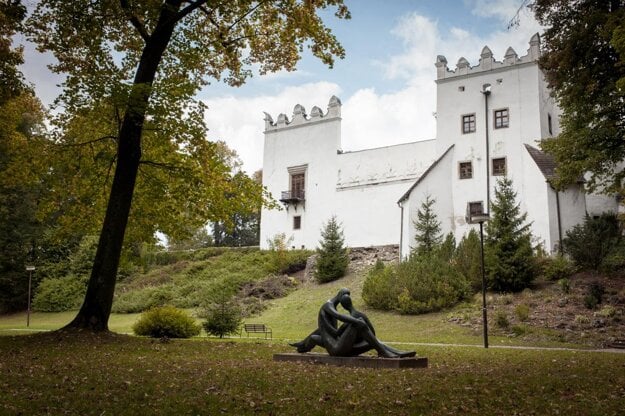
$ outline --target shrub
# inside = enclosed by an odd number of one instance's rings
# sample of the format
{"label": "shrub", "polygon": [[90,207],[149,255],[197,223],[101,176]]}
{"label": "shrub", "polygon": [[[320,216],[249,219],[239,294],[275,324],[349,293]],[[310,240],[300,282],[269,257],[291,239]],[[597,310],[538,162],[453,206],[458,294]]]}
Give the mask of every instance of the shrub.
{"label": "shrub", "polygon": [[597,315],[606,318],[610,318],[615,316],[616,314],[616,308],[610,305],[605,305],[600,311],[596,312]]}
{"label": "shrub", "polygon": [[240,308],[235,303],[227,301],[223,298],[220,303],[212,305],[205,310],[202,317],[206,319],[203,323],[203,327],[207,333],[222,338],[226,335],[237,333],[242,321],[242,313]]}
{"label": "shrub", "polygon": [[573,266],[570,261],[561,255],[559,255],[552,257],[545,257],[542,262],[541,267],[542,274],[546,280],[552,281],[556,281],[562,279],[569,278],[575,271]]}
{"label": "shrub", "polygon": [[589,309],[595,309],[597,305],[601,303],[605,291],[604,286],[597,282],[595,282],[590,285],[584,298],[584,305]]}
{"label": "shrub", "polygon": [[523,322],[527,321],[529,319],[529,315],[530,309],[528,305],[524,304],[520,304],[515,307],[515,314],[518,319]]}
{"label": "shrub", "polygon": [[87,278],[86,276],[81,277],[71,274],[60,278],[45,278],[39,285],[36,291],[33,301],[33,309],[37,311],[46,312],[59,312],[80,308],[86,292]]}
{"label": "shrub", "polygon": [[566,237],[563,242],[565,252],[570,255],[576,265],[583,269],[597,270],[606,257],[617,245],[619,241],[620,233],[618,220],[615,214],[603,214],[597,218],[593,218],[587,215],[583,224],[579,224],[575,226],[570,230],[566,232]]}
{"label": "shrub", "polygon": [[143,313],[138,321],[132,327],[134,334],[156,338],[168,337],[166,338],[189,338],[193,336],[197,336],[200,332],[200,326],[196,324],[193,318],[186,311],[169,306],[154,308],[148,311]]}
{"label": "shrub", "polygon": [[563,294],[566,294],[570,293],[571,285],[571,283],[569,279],[568,278],[565,278],[558,280],[558,284]]}
{"label": "shrub", "polygon": [[385,294],[375,293],[376,298],[381,299],[381,304],[387,309],[393,309],[405,314],[417,314],[440,310],[454,305],[468,296],[470,292],[468,282],[451,264],[435,254],[424,254],[419,256],[412,256],[409,260],[398,265],[392,265],[384,269],[379,275],[378,290],[385,290]]}
{"label": "shrub", "polygon": [[125,292],[121,292],[115,296],[112,308],[112,312],[117,313],[133,313],[142,312],[157,307],[161,307],[172,303],[174,297],[173,293],[174,289],[173,285],[163,285],[156,287],[148,287],[136,290]]}
{"label": "shrub", "polygon": [[394,285],[395,275],[395,266],[385,266],[379,259],[373,268],[368,273],[363,284],[362,297],[365,303],[372,308],[384,310],[391,310],[395,308],[397,296]]}
{"label": "shrub", "polygon": [[623,273],[625,270],[625,241],[621,239],[619,243],[614,246],[603,260],[599,268],[600,271],[608,274]]}
{"label": "shrub", "polygon": [[472,229],[469,233],[464,236],[456,249],[453,261],[456,268],[465,278],[470,284],[473,291],[480,291],[482,286],[481,263],[481,249],[480,238],[478,232]]}
{"label": "shrub", "polygon": [[348,250],[344,246],[344,240],[341,228],[335,217],[332,217],[324,226],[321,234],[322,238],[319,249],[317,251],[318,255],[316,264],[315,277],[319,283],[329,282],[337,279],[345,275],[349,261]]}
{"label": "shrub", "polygon": [[504,311],[498,311],[495,316],[495,322],[498,327],[504,329],[508,329],[510,324],[507,315]]}

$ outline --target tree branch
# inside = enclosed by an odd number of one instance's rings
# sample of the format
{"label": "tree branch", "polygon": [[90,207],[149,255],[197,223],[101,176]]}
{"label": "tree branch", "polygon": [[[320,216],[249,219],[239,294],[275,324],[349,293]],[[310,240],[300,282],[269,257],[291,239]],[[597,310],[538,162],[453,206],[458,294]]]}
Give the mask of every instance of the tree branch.
{"label": "tree branch", "polygon": [[122,9],[126,11],[127,16],[130,22],[135,28],[142,38],[147,43],[150,37],[150,36],[145,27],[139,18],[131,11],[130,6],[128,0],[120,0],[120,5]]}
{"label": "tree branch", "polygon": [[108,139],[112,139],[116,141],[119,140],[117,136],[110,135],[106,135],[99,138],[78,143],[73,143],[65,144],[67,143],[56,144],[57,146],[64,147],[77,147],[87,145],[98,142],[103,141]]}
{"label": "tree branch", "polygon": [[208,0],[197,0],[195,1],[189,1],[190,4],[184,8],[177,14],[176,19],[178,21],[185,17],[192,12],[197,9],[203,6],[207,3]]}
{"label": "tree branch", "polygon": [[253,13],[262,5],[268,2],[268,0],[262,0],[257,3],[257,4],[242,15],[236,20],[228,27],[227,31],[229,31],[235,26],[248,16]]}
{"label": "tree branch", "polygon": [[171,165],[164,163],[147,160],[142,160],[138,163],[140,163],[140,165],[145,165],[170,170],[181,170],[184,168],[181,166]]}

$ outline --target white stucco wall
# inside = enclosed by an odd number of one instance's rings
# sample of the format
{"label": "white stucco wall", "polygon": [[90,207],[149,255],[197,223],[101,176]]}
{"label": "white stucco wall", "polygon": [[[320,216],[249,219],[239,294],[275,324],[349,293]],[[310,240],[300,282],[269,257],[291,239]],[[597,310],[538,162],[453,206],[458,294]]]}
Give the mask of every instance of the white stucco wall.
{"label": "white stucco wall", "polygon": [[[318,246],[322,226],[334,215],[342,225],[346,244],[351,247],[392,244],[399,244],[400,224],[396,202],[398,197],[431,163],[434,156],[435,142],[431,140],[354,152],[340,153],[340,104],[321,118],[302,118],[294,125],[281,116],[282,124],[268,123],[265,135],[263,182],[275,200],[280,199],[281,192],[289,190],[289,167],[306,165],[305,204],[290,205],[281,211],[264,209],[261,214],[261,247],[268,248],[267,239],[284,232],[290,240],[289,246],[313,249]],[[301,215],[301,229],[293,230],[293,218]],[[297,105],[292,119],[298,120],[297,112],[303,110]]]}
{"label": "white stucco wall", "polygon": [[450,232],[456,232],[456,223],[453,209],[454,191],[451,186],[451,182],[448,173],[451,168],[454,157],[454,149],[452,148],[440,157],[427,173],[422,177],[410,192],[408,198],[401,202],[404,212],[404,223],[402,227],[402,241],[400,245],[401,253],[402,258],[406,258],[410,253],[411,249],[415,244],[416,231],[414,225],[418,217],[418,212],[428,195],[436,201],[432,208],[438,219],[441,223],[441,232],[444,235]]}

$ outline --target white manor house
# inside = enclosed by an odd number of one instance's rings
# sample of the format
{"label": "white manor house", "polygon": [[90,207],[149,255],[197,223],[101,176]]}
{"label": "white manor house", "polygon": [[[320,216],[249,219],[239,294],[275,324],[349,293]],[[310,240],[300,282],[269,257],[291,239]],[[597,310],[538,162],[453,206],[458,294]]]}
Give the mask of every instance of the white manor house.
{"label": "white manor house", "polygon": [[528,214],[533,236],[547,251],[555,252],[567,230],[582,221],[586,213],[593,215],[618,209],[617,198],[584,194],[582,182],[557,193],[548,180],[554,176],[554,161],[538,149],[538,140],[558,135],[560,110],[551,96],[537,61],[541,52],[539,34],[532,36],[526,55],[520,57],[509,47],[502,61],[497,61],[488,47],[483,48],[478,65],[471,67],[466,59],[460,58],[454,71],[449,70],[446,58],[439,55],[435,63],[437,75],[436,139],[350,152],[341,151],[341,101],[335,97],[331,98],[326,112],[315,106],[308,115],[302,105],[296,105],[291,120],[284,114],[279,115],[276,122],[266,113],[263,168],[263,184],[275,199],[282,202],[285,209],[262,209],[260,243],[266,249],[271,237],[284,232],[293,247],[313,249],[318,246],[322,226],[334,215],[342,225],[346,244],[351,247],[398,245],[404,258],[414,244],[417,212],[428,195],[436,200],[434,207],[444,233],[452,232],[458,241],[474,226],[465,220],[467,212],[489,212],[497,180],[505,175],[512,179],[522,211]]}

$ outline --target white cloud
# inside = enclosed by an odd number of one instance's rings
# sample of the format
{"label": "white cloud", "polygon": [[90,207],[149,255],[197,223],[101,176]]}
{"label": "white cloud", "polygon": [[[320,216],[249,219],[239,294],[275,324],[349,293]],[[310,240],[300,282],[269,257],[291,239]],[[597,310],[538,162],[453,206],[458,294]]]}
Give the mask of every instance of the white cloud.
{"label": "white cloud", "polygon": [[224,140],[230,148],[235,149],[243,161],[245,170],[250,173],[262,167],[264,119],[263,111],[268,112],[276,120],[279,113],[284,113],[291,117],[295,104],[302,104],[308,112],[315,105],[326,111],[327,104],[331,96],[340,94],[340,87],[336,84],[325,82],[317,82],[294,87],[287,87],[278,94],[273,96],[266,95],[250,97],[239,97],[227,96],[203,101],[209,106],[205,116],[206,122],[210,130],[208,136],[209,140]]}

